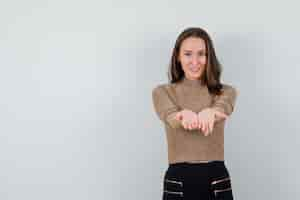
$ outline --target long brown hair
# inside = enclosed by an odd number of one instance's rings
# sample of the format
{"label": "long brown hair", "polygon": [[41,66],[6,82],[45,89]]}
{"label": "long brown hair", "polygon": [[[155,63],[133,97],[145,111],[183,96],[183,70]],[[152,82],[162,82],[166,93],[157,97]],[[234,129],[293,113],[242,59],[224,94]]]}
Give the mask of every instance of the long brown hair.
{"label": "long brown hair", "polygon": [[207,32],[203,29],[198,27],[191,27],[186,29],[181,33],[180,33],[176,41],[169,66],[168,76],[170,83],[174,83],[178,82],[184,78],[184,72],[182,68],[181,64],[178,60],[179,50],[180,52],[180,47],[182,43],[186,38],[193,37],[200,38],[205,41],[207,57],[207,62],[202,76],[201,77],[202,82],[207,85],[209,92],[213,94],[217,94],[217,95],[221,93],[222,85],[220,82],[220,78],[222,70],[221,64],[219,62],[216,56],[215,49],[214,51],[213,43],[210,37]]}

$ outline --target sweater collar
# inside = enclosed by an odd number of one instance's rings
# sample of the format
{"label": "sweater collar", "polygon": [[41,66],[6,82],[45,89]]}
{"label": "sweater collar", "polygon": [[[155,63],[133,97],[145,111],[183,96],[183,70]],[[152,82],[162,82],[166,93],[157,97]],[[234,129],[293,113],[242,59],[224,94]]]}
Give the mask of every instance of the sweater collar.
{"label": "sweater collar", "polygon": [[198,87],[202,87],[203,85],[202,86],[202,81],[200,79],[194,80],[189,79],[184,76],[182,80],[182,84],[187,85],[185,86]]}

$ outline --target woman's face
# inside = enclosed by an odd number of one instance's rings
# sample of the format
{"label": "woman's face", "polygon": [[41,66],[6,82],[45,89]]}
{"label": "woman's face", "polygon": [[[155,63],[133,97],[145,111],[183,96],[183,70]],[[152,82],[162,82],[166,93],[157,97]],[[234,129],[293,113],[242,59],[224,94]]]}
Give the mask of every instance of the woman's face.
{"label": "woman's face", "polygon": [[182,41],[181,46],[179,50],[179,54],[178,59],[181,64],[183,70],[186,78],[191,80],[195,80],[200,78],[202,74],[205,70],[207,60],[206,51],[205,41],[203,39],[196,37],[189,37]]}

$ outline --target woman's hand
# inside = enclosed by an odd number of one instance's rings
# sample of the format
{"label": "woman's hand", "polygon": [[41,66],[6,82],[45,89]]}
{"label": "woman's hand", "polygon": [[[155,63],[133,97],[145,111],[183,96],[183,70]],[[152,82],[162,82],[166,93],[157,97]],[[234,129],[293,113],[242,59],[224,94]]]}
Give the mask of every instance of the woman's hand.
{"label": "woman's hand", "polygon": [[191,130],[198,129],[198,118],[197,113],[194,112],[190,110],[184,109],[176,114],[175,119],[176,119],[182,122],[181,123],[184,129]]}
{"label": "woman's hand", "polygon": [[212,133],[214,125],[216,119],[227,119],[228,117],[227,115],[219,111],[215,110],[211,108],[206,108],[197,114],[198,120],[198,128],[203,132],[205,136],[207,136],[211,133]]}

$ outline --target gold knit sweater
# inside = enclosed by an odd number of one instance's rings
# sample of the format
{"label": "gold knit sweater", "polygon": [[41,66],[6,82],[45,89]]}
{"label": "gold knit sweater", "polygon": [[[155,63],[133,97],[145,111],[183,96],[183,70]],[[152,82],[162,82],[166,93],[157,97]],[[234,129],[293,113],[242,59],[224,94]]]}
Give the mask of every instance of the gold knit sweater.
{"label": "gold knit sweater", "polygon": [[152,98],[155,112],[163,123],[165,128],[168,148],[168,162],[171,163],[200,160],[224,160],[224,130],[225,120],[220,120],[215,122],[213,132],[207,136],[204,136],[200,130],[185,130],[181,125],[181,123],[174,118],[177,112],[183,109],[188,109],[197,113],[205,108],[210,107],[218,110],[228,115],[230,115],[233,111],[237,95],[237,90],[233,87],[229,85],[223,84],[222,94],[217,96],[209,93],[207,86],[202,84],[200,80],[191,80],[184,78],[180,82],[169,84],[161,84],[155,87],[152,91]]}

